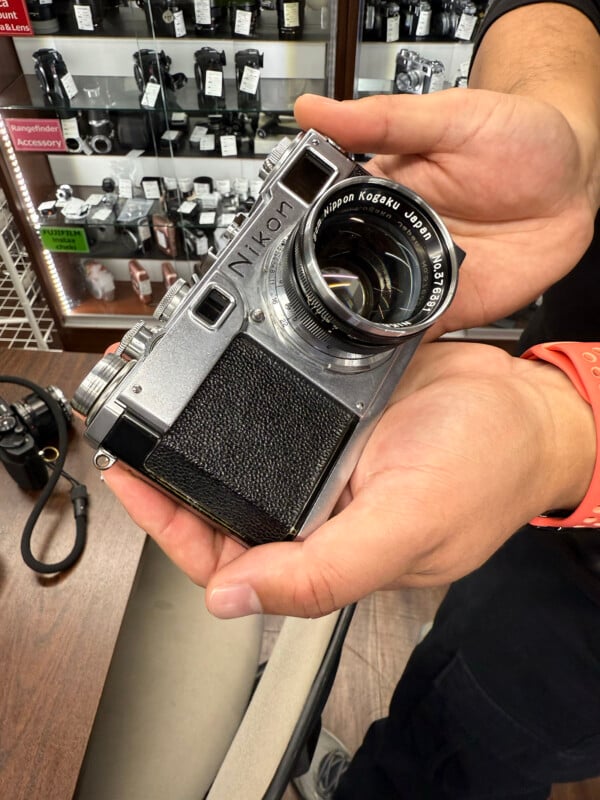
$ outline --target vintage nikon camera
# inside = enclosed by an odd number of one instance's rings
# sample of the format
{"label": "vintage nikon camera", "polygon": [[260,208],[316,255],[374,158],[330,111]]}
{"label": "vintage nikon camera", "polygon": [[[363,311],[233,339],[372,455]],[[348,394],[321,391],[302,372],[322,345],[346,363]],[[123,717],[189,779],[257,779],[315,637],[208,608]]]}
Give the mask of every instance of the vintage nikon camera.
{"label": "vintage nikon camera", "polygon": [[104,470],[118,459],[238,540],[251,545],[303,536],[327,519],[350,476],[360,452],[425,331],[445,311],[454,295],[461,254],[438,215],[411,190],[370,174],[321,134],[309,129],[292,143],[283,141],[268,155],[261,173],[265,180],[250,215],[239,215],[228,231],[228,241],[199,280],[190,287],[180,278],[157,306],[153,323],[139,322],[123,339],[116,353],[104,356],[79,387],[73,400],[74,408],[86,418],[86,437],[97,449],[93,463]]}
{"label": "vintage nikon camera", "polygon": [[[58,432],[56,422],[48,406],[40,396],[32,393],[22,400],[9,405],[0,396],[0,460],[13,480],[24,490],[36,490],[45,486],[48,476],[46,462],[39,452],[56,441]],[[49,386],[45,389],[57,403],[65,418],[66,423],[70,424],[72,416],[70,404],[61,390],[54,386]]]}

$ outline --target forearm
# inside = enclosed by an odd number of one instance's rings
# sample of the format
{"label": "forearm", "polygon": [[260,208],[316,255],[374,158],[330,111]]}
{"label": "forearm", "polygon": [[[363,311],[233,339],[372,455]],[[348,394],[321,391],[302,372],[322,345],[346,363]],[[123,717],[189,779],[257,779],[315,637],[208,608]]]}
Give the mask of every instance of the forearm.
{"label": "forearm", "polygon": [[600,204],[600,37],[591,20],[574,8],[556,3],[544,3],[526,6],[509,12],[494,22],[485,34],[477,51],[471,70],[469,82],[470,87],[490,90],[530,97],[549,103],[558,109],[568,121],[579,142],[582,176],[588,187],[590,201],[595,208]]}

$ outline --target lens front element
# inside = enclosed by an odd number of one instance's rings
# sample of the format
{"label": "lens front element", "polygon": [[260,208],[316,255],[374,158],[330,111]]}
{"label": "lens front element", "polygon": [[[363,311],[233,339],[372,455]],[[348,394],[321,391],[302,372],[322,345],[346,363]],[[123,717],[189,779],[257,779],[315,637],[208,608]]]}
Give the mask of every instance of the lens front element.
{"label": "lens front element", "polygon": [[362,176],[345,180],[332,187],[311,210],[298,231],[294,251],[294,270],[307,310],[325,334],[337,333],[367,345],[391,345],[429,326],[445,310],[453,295],[457,279],[458,261],[455,247],[442,221],[424,201],[411,191],[387,180]]}

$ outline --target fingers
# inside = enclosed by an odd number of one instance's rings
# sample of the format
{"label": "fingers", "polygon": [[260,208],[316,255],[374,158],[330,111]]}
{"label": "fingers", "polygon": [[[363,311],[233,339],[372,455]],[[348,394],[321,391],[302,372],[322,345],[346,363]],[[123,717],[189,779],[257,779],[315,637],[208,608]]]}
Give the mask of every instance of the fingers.
{"label": "fingers", "polygon": [[[451,148],[458,145],[471,127],[470,115],[464,109],[473,97],[465,95],[468,90],[460,89],[420,96],[402,95],[377,95],[356,100],[338,101],[313,95],[303,95],[296,101],[294,112],[298,123],[302,129],[313,128],[330,137],[342,147],[350,151],[362,153],[396,154],[416,154]],[[460,115],[457,106],[459,101],[461,105]]]}
{"label": "fingers", "polygon": [[122,503],[135,523],[150,535],[173,562],[189,575],[192,581],[205,586],[213,572],[244,551],[241,545],[224,535],[215,533],[211,526],[201,520],[194,514],[120,465],[116,464],[104,474],[106,483]]}

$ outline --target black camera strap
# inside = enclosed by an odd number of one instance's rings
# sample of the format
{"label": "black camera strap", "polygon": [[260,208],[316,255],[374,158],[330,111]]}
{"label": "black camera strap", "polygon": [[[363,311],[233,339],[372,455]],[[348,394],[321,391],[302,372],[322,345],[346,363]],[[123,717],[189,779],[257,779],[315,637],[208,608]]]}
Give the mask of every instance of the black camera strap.
{"label": "black camera strap", "polygon": [[[37,395],[46,403],[55,421],[58,433],[58,455],[55,462],[49,465],[51,469],[47,483],[43,488],[26,523],[21,539],[21,553],[24,561],[33,571],[43,574],[53,574],[67,571],[77,562],[85,547],[87,536],[87,515],[88,495],[86,487],[64,471],[68,445],[68,435],[66,421],[58,403],[45,389],[24,378],[7,375],[0,375],[0,383],[9,383],[24,386]],[[72,549],[68,555],[60,561],[48,564],[38,560],[31,551],[31,541],[34,528],[42,511],[61,477],[65,478],[71,482],[70,496],[73,507],[76,526],[75,541]]]}

